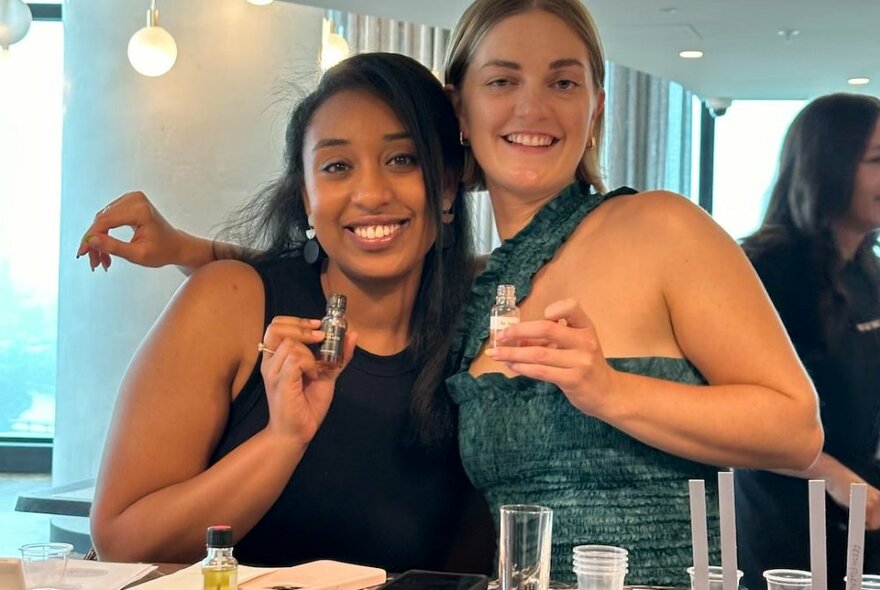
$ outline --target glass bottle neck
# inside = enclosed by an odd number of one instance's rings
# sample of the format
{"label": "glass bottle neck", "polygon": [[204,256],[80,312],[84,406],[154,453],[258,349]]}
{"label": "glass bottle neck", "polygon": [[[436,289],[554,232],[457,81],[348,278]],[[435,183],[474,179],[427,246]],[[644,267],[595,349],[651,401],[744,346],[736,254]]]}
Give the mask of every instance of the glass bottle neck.
{"label": "glass bottle neck", "polygon": [[233,547],[212,547],[208,546],[207,549],[207,559],[218,558],[231,558],[233,555]]}

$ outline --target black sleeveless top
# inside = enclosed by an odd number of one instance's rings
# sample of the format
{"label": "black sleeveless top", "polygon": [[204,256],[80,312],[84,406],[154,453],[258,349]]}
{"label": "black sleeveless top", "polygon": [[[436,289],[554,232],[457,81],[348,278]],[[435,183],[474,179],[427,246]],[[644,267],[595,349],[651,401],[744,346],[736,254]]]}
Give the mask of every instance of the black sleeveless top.
{"label": "black sleeveless top", "polygon": [[[463,473],[455,439],[431,451],[410,442],[407,434],[411,391],[418,371],[406,351],[388,357],[378,356],[358,348],[337,382],[334,399],[323,423],[275,504],[235,547],[236,557],[245,564],[273,566],[294,564],[319,559],[332,559],[380,567],[395,573],[409,569],[487,569],[493,552],[489,513]],[[283,258],[255,265],[265,287],[266,306],[264,326],[277,314],[320,319],[324,314],[326,303],[317,271],[299,258]],[[232,403],[227,425],[209,463],[213,464],[266,426],[270,414],[258,363],[238,396]],[[478,556],[469,552],[467,563],[453,559],[456,550],[474,539],[474,535],[485,540],[476,543]]]}
{"label": "black sleeveless top", "polygon": [[[799,355],[814,382],[819,397],[821,417],[825,432],[824,450],[875,487],[880,487],[880,466],[876,454],[880,433],[880,293],[877,286],[859,266],[851,262],[842,269],[841,280],[850,297],[849,315],[836,343],[829,342],[824,333],[819,303],[821,277],[809,258],[809,243],[793,239],[770,248],[751,259],[786,328]],[[808,480],[757,470],[735,470],[736,510],[740,568],[744,571],[743,583],[750,588],[763,588],[762,572],[770,567],[810,570],[808,498]],[[843,589],[846,561],[848,512],[826,495],[826,533],[828,590]],[[863,553],[865,574],[880,572],[880,531],[867,531]]]}

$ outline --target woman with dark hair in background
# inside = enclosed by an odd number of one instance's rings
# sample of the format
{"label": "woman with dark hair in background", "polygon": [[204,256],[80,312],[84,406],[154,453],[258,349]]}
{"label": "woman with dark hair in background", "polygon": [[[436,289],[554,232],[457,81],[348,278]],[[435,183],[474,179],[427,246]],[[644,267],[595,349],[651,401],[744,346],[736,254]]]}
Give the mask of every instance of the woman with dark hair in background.
{"label": "woman with dark hair in background", "polygon": [[[240,213],[245,261],[225,260],[203,266],[182,286],[141,346],[124,378],[105,451],[91,517],[93,540],[102,560],[191,562],[203,555],[205,527],[220,522],[233,525],[238,559],[254,565],[282,565],[328,558],[402,571],[412,568],[487,571],[492,554],[491,520],[462,470],[456,443],[454,412],[444,387],[449,341],[448,318],[455,317],[470,288],[473,271],[469,214],[458,198],[462,161],[454,112],[433,74],[413,60],[393,54],[369,54],[350,58],[327,72],[319,84],[293,111],[286,133],[286,167],[282,176]],[[320,322],[330,293],[347,295],[349,332],[345,340],[345,368],[319,367],[309,346],[321,342]],[[308,255],[316,237],[327,254]],[[460,533],[473,537],[486,532],[472,547]]]}
{"label": "woman with dark hair in background", "polygon": [[[867,529],[874,531],[880,527],[880,467],[875,456],[880,438],[880,264],[875,250],[880,222],[880,101],[876,97],[836,93],[814,100],[795,118],[784,140],[777,178],[762,226],[742,244],[764,283],[818,392],[825,439],[823,451],[812,467],[801,472],[736,471],[739,562],[744,572],[744,584],[750,588],[763,587],[762,572],[773,567],[810,570],[807,479],[825,479],[827,495],[828,588],[842,588],[846,562],[847,512],[851,483],[868,483]],[[877,532],[869,532],[865,554],[865,572],[880,573],[880,549]]]}

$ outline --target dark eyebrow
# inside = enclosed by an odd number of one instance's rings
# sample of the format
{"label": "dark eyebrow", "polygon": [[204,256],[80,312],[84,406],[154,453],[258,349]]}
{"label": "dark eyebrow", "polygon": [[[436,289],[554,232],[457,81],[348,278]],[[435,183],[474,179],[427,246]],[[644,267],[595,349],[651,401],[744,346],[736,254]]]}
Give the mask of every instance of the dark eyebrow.
{"label": "dark eyebrow", "polygon": [[403,131],[384,135],[383,138],[384,141],[394,141],[404,139],[411,139],[411,134],[406,131]]}
{"label": "dark eyebrow", "polygon": [[[560,69],[566,67],[574,66],[586,69],[584,65],[580,60],[573,58],[564,58],[550,62],[549,69]],[[515,70],[522,70],[521,65],[515,62],[506,60],[494,59],[496,60],[491,60],[482,65],[481,68],[490,67],[500,67]]]}
{"label": "dark eyebrow", "polygon": [[511,61],[496,59],[490,60],[482,65],[481,68],[492,67],[499,67],[516,70],[520,70],[521,68],[520,64]]}
{"label": "dark eyebrow", "polygon": [[[326,138],[318,141],[313,148],[313,152],[317,151],[323,148],[346,145],[350,144],[350,140],[339,138]],[[383,140],[387,142],[403,139],[411,139],[411,134],[406,131],[405,131],[383,135]]]}
{"label": "dark eyebrow", "polygon": [[346,145],[350,143],[347,139],[330,138],[318,140],[313,148],[313,152],[323,148],[344,145]]}
{"label": "dark eyebrow", "polygon": [[571,66],[579,67],[585,69],[586,69],[585,65],[579,60],[574,58],[564,58],[551,62],[550,69],[559,69]]}

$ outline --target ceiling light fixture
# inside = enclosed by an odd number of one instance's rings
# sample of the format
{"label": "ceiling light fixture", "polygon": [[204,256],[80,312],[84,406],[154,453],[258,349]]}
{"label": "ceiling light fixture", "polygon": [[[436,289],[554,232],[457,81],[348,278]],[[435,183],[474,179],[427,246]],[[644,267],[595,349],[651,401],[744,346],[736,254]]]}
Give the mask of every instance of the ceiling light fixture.
{"label": "ceiling light fixture", "polygon": [[686,50],[679,52],[679,57],[686,59],[698,59],[703,57],[704,53],[699,50]]}
{"label": "ceiling light fixture", "polygon": [[158,25],[159,19],[159,13],[155,5],[155,0],[151,0],[151,7],[147,13],[147,25],[135,33],[130,39],[127,50],[129,61],[136,71],[144,76],[155,77],[163,75],[171,69],[176,61],[178,51],[176,43],[170,33]]}
{"label": "ceiling light fixture", "polygon": [[856,86],[865,85],[870,84],[870,78],[866,77],[852,77],[847,80],[848,84]]}
{"label": "ceiling light fixture", "polygon": [[5,51],[9,49],[9,46],[18,42],[24,38],[28,32],[32,22],[32,14],[29,6],[21,0],[0,0],[0,47]]}
{"label": "ceiling light fixture", "polygon": [[260,6],[271,4],[274,0],[247,0],[247,2],[253,5]]}
{"label": "ceiling light fixture", "polygon": [[783,38],[786,43],[791,43],[794,37],[798,36],[800,33],[800,31],[796,29],[781,29],[777,31],[777,35]]}

